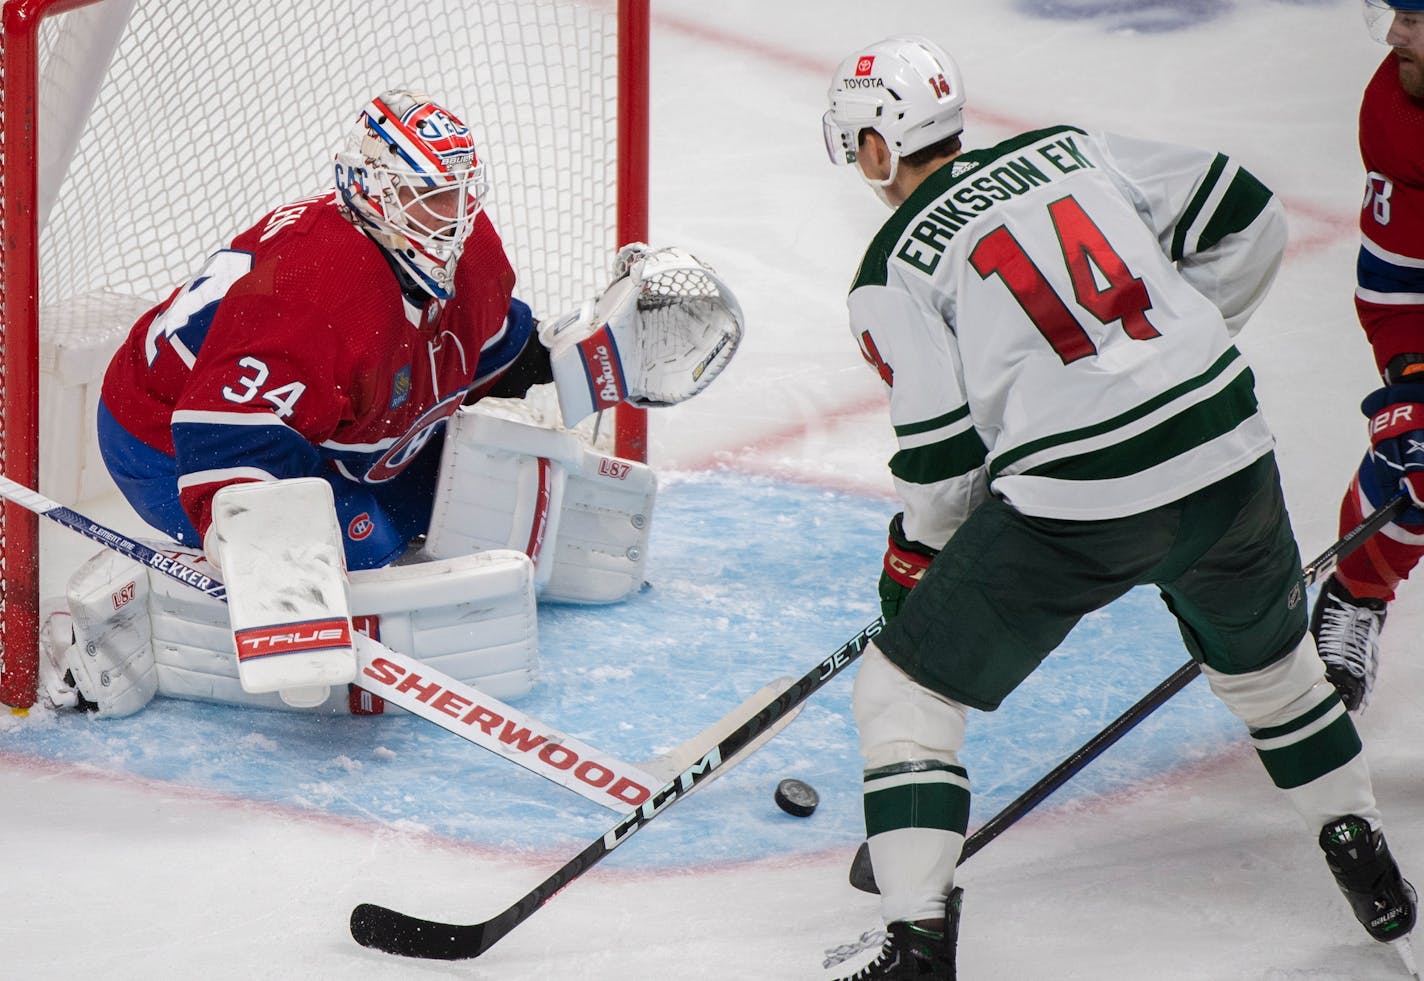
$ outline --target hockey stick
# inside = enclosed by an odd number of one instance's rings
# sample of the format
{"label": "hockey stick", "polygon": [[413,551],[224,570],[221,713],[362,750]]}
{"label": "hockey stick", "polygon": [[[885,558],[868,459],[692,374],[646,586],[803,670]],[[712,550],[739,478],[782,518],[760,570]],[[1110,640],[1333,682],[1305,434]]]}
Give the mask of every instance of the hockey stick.
{"label": "hockey stick", "polygon": [[[618,813],[626,813],[646,801],[665,778],[611,756],[422,663],[390,649],[359,632],[354,637],[360,687],[472,743]],[[207,573],[98,523],[4,476],[0,476],[0,496],[226,604],[226,586]],[[765,694],[760,691],[727,717],[733,718],[750,710]],[[664,765],[654,761],[649,766],[661,771]],[[705,731],[712,732],[724,723],[718,722]]]}
{"label": "hockey stick", "polygon": [[559,892],[606,857],[665,810],[712,777],[720,769],[854,661],[883,626],[884,618],[878,618],[792,685],[757,714],[736,728],[639,807],[513,904],[490,919],[469,925],[447,924],[418,918],[373,904],[360,904],[351,913],[350,928],[353,938],[363,946],[405,956],[451,961],[478,957],[532,915]]}
{"label": "hockey stick", "polygon": [[[1196,678],[1200,671],[1198,663],[1191,659],[998,813],[987,821],[965,840],[959,860],[962,864],[1019,820]],[[1407,506],[1408,496],[1400,495],[1388,501],[1365,518],[1301,571],[1305,587],[1313,585],[1332,572],[1337,563],[1393,519]],[[851,884],[862,891],[878,894],[867,844],[862,842],[853,860],[849,875]]]}
{"label": "hockey stick", "polygon": [[[470,686],[389,648],[359,632],[354,637],[361,688],[421,718],[617,813],[625,814],[648,799],[652,791],[694,761],[699,748],[761,709],[767,700],[792,682],[789,677],[770,684],[674,750],[642,763],[627,763],[572,737]],[[220,601],[227,602],[225,585],[176,556],[159,552],[0,475],[0,496]],[[794,710],[773,729],[759,736],[758,746],[794,719]]]}

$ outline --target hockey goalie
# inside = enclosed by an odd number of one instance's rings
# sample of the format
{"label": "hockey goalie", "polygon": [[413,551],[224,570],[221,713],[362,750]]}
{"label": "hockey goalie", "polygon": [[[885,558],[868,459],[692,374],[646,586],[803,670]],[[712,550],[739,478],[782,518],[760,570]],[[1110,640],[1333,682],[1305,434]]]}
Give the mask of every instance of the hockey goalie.
{"label": "hockey goalie", "polygon": [[[354,629],[498,698],[522,694],[537,678],[535,599],[588,603],[619,602],[642,585],[656,481],[647,465],[598,453],[572,429],[585,417],[623,402],[646,407],[677,404],[699,393],[726,367],[742,336],[743,315],[731,291],[713,271],[682,249],[627,245],[617,252],[611,286],[581,308],[543,325],[515,294],[515,274],[483,204],[489,184],[470,131],[455,115],[418,91],[385,91],[366,105],[334,158],[332,189],[276,208],[211,256],[197,274],[138,320],[106,370],[98,413],[100,447],[107,470],[138,515],[168,539],[159,546],[190,575],[225,582],[228,605],[115,553],[98,554],[74,573],[63,601],[48,604],[41,659],[41,689],[50,703],[119,717],[140,710],[155,694],[321,711],[372,712],[371,699],[355,688]],[[552,382],[563,426],[537,425],[490,407]]]}

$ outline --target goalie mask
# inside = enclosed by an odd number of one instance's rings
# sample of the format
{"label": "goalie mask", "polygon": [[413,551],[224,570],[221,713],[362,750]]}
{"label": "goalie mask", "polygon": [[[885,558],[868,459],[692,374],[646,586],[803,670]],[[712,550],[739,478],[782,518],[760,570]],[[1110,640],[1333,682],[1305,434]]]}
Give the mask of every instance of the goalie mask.
{"label": "goalie mask", "polygon": [[364,109],[335,157],[335,186],[348,215],[382,246],[414,283],[436,299],[450,298],[456,264],[488,189],[470,130],[457,118],[419,91],[395,90],[378,95]]}
{"label": "goalie mask", "polygon": [[884,182],[871,182],[883,188],[894,180],[900,158],[957,134],[963,130],[962,113],[965,101],[962,79],[958,67],[943,49],[925,38],[914,36],[892,36],[862,49],[846,58],[836,71],[828,95],[830,107],[822,118],[827,154],[836,166],[856,163],[860,131],[871,128],[884,139],[891,154],[891,172]]}

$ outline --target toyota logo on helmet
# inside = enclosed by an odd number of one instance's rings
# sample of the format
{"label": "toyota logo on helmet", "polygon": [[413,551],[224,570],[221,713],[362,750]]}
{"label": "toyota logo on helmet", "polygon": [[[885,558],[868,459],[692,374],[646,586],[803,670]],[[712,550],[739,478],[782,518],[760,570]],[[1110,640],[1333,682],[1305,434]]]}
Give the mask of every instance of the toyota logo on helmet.
{"label": "toyota logo on helmet", "polygon": [[836,70],[828,95],[829,108],[822,119],[826,148],[832,162],[840,166],[855,163],[860,131],[869,128],[879,133],[896,160],[963,131],[962,111],[965,104],[962,76],[955,62],[941,47],[926,38],[906,35],[887,38],[849,55]]}

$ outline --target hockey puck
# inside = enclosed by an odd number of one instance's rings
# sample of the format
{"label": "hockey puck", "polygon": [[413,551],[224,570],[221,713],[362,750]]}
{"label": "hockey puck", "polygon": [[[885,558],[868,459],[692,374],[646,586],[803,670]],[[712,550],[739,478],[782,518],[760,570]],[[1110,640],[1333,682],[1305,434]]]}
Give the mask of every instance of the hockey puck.
{"label": "hockey puck", "polygon": [[776,804],[786,813],[799,817],[809,817],[819,805],[819,796],[813,787],[800,780],[788,778],[781,781],[777,786],[774,796]]}

